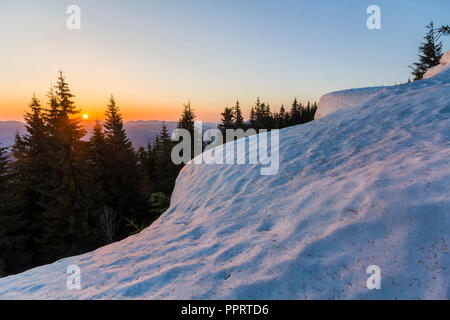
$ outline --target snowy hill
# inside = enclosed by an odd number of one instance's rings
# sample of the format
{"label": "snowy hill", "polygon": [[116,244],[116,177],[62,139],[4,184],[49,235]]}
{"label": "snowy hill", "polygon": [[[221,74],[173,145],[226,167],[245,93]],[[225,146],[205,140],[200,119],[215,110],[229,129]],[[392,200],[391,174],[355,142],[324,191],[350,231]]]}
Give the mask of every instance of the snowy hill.
{"label": "snowy hill", "polygon": [[[352,108],[344,109],[309,123],[280,130],[280,167],[277,175],[261,176],[258,165],[186,165],[179,175],[170,207],[156,223],[139,234],[89,253],[30,270],[18,275],[0,279],[0,298],[79,299],[123,298],[178,299],[318,299],[429,298],[450,299],[450,256],[449,252],[450,206],[450,70],[446,69],[432,78],[398,86],[383,88]],[[370,290],[366,288],[367,268],[370,264],[381,267],[381,290]],[[81,290],[66,289],[67,267],[74,264],[81,268]]]}
{"label": "snowy hill", "polygon": [[379,92],[381,92],[388,89],[389,87],[380,86],[382,87],[371,87],[351,89],[339,91],[332,92],[322,96],[319,101],[317,110],[315,116],[315,120],[342,109],[355,106],[367,101],[374,95]]}

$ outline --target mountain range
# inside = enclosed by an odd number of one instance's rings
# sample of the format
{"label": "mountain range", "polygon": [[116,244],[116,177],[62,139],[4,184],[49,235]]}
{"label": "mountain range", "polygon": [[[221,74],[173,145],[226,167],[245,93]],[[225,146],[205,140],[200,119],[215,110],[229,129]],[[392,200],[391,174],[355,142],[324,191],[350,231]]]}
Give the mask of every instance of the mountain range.
{"label": "mountain range", "polygon": [[[148,121],[126,121],[124,124],[128,137],[136,149],[149,143],[153,143],[156,135],[160,132],[163,121],[157,120],[150,120]],[[24,123],[19,121],[0,121],[0,145],[6,147],[11,146],[14,142],[14,138],[17,132],[22,135],[26,132]],[[87,131],[85,138],[86,140],[90,137],[94,125],[94,121],[82,121]],[[170,133],[177,127],[178,121],[164,121]],[[210,128],[216,128],[218,124],[209,122],[203,122],[203,129],[206,130]]]}

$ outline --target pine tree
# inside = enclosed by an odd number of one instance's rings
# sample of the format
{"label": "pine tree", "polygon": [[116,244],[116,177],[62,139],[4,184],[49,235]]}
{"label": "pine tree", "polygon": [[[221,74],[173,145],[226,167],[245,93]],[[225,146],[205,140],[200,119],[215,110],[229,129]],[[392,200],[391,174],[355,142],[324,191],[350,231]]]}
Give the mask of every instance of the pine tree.
{"label": "pine tree", "polygon": [[317,102],[314,102],[314,103],[311,109],[310,121],[313,121],[315,116],[315,114],[317,110],[318,106],[317,107]]}
{"label": "pine tree", "polygon": [[105,135],[103,132],[103,130],[101,122],[97,120],[94,125],[92,135],[89,141],[89,157],[91,165],[95,166],[98,171],[99,177],[101,179],[103,179],[104,172],[102,172],[104,168],[107,157],[107,147]]}
{"label": "pine tree", "polygon": [[274,125],[273,116],[270,110],[270,106],[260,101],[260,98],[258,97],[254,107],[251,112],[250,118],[253,118],[253,123],[252,127],[258,131],[260,130],[258,129],[265,129],[269,130],[273,128]]}
{"label": "pine tree", "polygon": [[422,79],[425,72],[430,68],[439,64],[442,56],[442,42],[437,43],[435,37],[435,32],[433,23],[432,21],[425,27],[429,30],[424,38],[425,42],[420,45],[418,57],[419,57],[419,61],[409,66],[412,70],[412,75],[414,76],[414,80],[418,80]]}
{"label": "pine tree", "polygon": [[48,108],[46,111],[45,119],[49,124],[54,126],[57,124],[52,121],[57,121],[55,120],[59,119],[60,113],[59,105],[56,98],[53,88],[52,86],[47,94],[48,100]]}
{"label": "pine tree", "polygon": [[449,36],[450,34],[450,26],[448,25],[442,25],[441,27],[434,30],[433,31],[437,41],[441,36]]}
{"label": "pine tree", "polygon": [[302,115],[300,123],[302,123],[300,124],[306,123],[313,120],[312,118],[311,120],[311,115],[312,109],[310,101],[308,101],[306,107],[305,106],[302,110]]}
{"label": "pine tree", "polygon": [[271,111],[270,105],[268,104],[264,104],[263,115],[263,128],[269,130],[275,128],[275,118]]}
{"label": "pine tree", "polygon": [[157,193],[152,193],[148,201],[150,207],[149,212],[149,217],[147,222],[146,220],[146,224],[148,225],[152,222],[156,220],[161,214],[165,212],[170,205],[170,197],[165,194],[161,192],[155,192]]}
{"label": "pine tree", "polygon": [[38,204],[45,208],[42,217],[42,225],[43,231],[37,239],[39,256],[45,262],[50,262],[58,258],[80,253],[91,247],[93,237],[90,224],[92,220],[90,213],[86,206],[87,167],[86,158],[86,143],[81,140],[86,131],[80,126],[79,113],[73,100],[73,96],[61,71],[54,92],[49,92],[50,108],[47,112],[48,145],[45,147],[49,155],[45,157],[51,167],[48,176],[44,181],[47,181],[50,191],[43,191],[44,197],[39,200]]}
{"label": "pine tree", "polygon": [[20,203],[17,197],[15,182],[16,178],[10,167],[6,153],[8,149],[0,147],[0,277],[17,272],[23,271],[31,259],[31,253],[27,248],[27,242],[29,238],[27,227],[27,219],[20,207]]}
{"label": "pine tree", "polygon": [[265,106],[263,102],[262,104],[259,97],[258,97],[254,107],[255,117],[255,128],[259,133],[259,129],[263,128],[263,117]]}
{"label": "pine tree", "polygon": [[226,137],[226,130],[229,129],[233,129],[235,126],[235,121],[233,109],[228,107],[225,107],[224,111],[221,115],[221,121],[218,126],[218,127],[221,132],[223,137],[223,141],[225,141]]}
{"label": "pine tree", "polygon": [[[203,145],[202,141],[197,140],[201,139],[202,132],[196,132],[195,123],[195,115],[194,111],[191,107],[190,101],[188,103],[183,106],[182,114],[178,123],[177,128],[185,129],[190,133],[191,137],[191,159],[195,157],[204,150],[201,150],[196,150],[195,146],[200,145],[202,149],[203,149]],[[194,136],[194,132],[196,133]],[[197,139],[195,137],[199,137]]]}
{"label": "pine tree", "polygon": [[140,185],[139,172],[137,162],[137,158],[131,143],[127,137],[123,123],[122,116],[113,96],[111,96],[105,114],[106,118],[104,127],[105,129],[105,139],[107,147],[105,182],[104,186],[107,200],[107,206],[113,210],[117,215],[118,226],[122,229],[117,232],[118,237],[122,237],[128,235],[124,227],[125,224],[124,219],[139,219],[140,206],[142,202],[140,191]]}
{"label": "pine tree", "polygon": [[272,125],[272,129],[280,129],[280,119],[279,112],[278,114],[275,110],[272,114],[272,122],[271,120]]}
{"label": "pine tree", "polygon": [[239,101],[236,101],[236,102],[235,106],[233,110],[234,122],[234,128],[237,129],[244,129],[245,127],[244,121],[241,108],[240,107]]}
{"label": "pine tree", "polygon": [[255,109],[252,105],[251,111],[250,109],[249,120],[250,126],[251,128],[256,129],[256,114]]}
{"label": "pine tree", "polygon": [[278,115],[278,127],[280,128],[284,128],[287,124],[287,114],[285,110],[284,105],[281,105],[280,111]]}
{"label": "pine tree", "polygon": [[139,174],[140,179],[141,191],[144,195],[150,195],[152,191],[152,186],[153,188],[152,182],[154,170],[152,164],[150,164],[151,160],[152,147],[150,143],[148,143],[147,146],[140,146],[137,151],[137,162]]}
{"label": "pine tree", "polygon": [[160,132],[156,139],[156,142],[154,148],[154,160],[155,180],[153,183],[155,186],[155,191],[161,192],[166,195],[170,196],[173,190],[175,183],[176,178],[181,167],[173,163],[171,159],[171,152],[174,144],[171,140],[166,124],[163,121]]}
{"label": "pine tree", "polygon": [[39,251],[39,239],[44,231],[44,213],[46,209],[43,204],[49,202],[49,195],[51,191],[52,165],[48,148],[50,143],[48,129],[46,125],[44,111],[39,101],[34,95],[29,106],[30,110],[25,114],[26,132],[22,138],[16,133],[15,143],[12,149],[15,161],[12,165],[13,171],[16,177],[15,182],[15,194],[20,204],[17,210],[20,211],[23,220],[28,222],[27,227],[25,232],[28,236],[27,247],[32,253],[30,255],[31,265],[35,265],[47,262],[48,261],[40,258]]}
{"label": "pine tree", "polygon": [[182,114],[178,123],[178,128],[182,128],[187,130],[193,134],[194,130],[195,113],[191,107],[191,105],[189,101],[188,104],[183,105],[183,109]]}
{"label": "pine tree", "polygon": [[101,219],[104,214],[107,201],[105,189],[105,183],[107,171],[108,159],[108,151],[106,141],[101,122],[97,120],[94,125],[92,135],[88,143],[88,149],[87,153],[88,163],[88,167],[86,170],[89,177],[89,184],[85,187],[86,191],[85,207],[87,211],[90,212],[91,220],[90,226],[93,232],[99,236],[93,241],[103,240],[103,243],[109,243],[106,238],[101,227]]}
{"label": "pine tree", "polygon": [[302,114],[303,108],[300,102],[299,104],[296,97],[292,104],[289,117],[290,119],[290,125],[294,125],[301,124],[302,122]]}
{"label": "pine tree", "polygon": [[68,84],[65,79],[62,72],[60,70],[57,84],[55,87],[58,106],[59,115],[63,118],[67,118],[78,113],[79,112],[75,107],[74,101],[72,99],[74,96],[70,91]]}
{"label": "pine tree", "polygon": [[151,144],[152,143],[148,143],[146,147],[143,151],[142,158],[142,166],[145,173],[150,179],[150,181],[153,177],[154,165],[153,148]]}
{"label": "pine tree", "polygon": [[[8,180],[6,179],[7,177],[7,170],[8,160],[6,154],[7,150],[8,149],[0,146],[0,181],[2,182],[0,185],[1,186],[5,185]],[[5,189],[1,188],[0,191],[4,190]]]}
{"label": "pine tree", "polygon": [[27,147],[28,155],[30,158],[34,157],[38,157],[44,153],[47,146],[48,138],[48,134],[46,125],[44,117],[44,111],[39,101],[34,94],[33,96],[30,105],[29,104],[30,111],[25,114],[26,130],[27,134],[24,135],[22,143]]}
{"label": "pine tree", "polygon": [[132,145],[127,136],[124,128],[122,116],[119,108],[116,104],[114,97],[111,95],[107,109],[105,113],[106,118],[105,125],[105,134],[107,143],[117,152],[122,152],[127,155],[129,155],[133,153]]}
{"label": "pine tree", "polygon": [[148,196],[148,204],[150,207],[149,213],[140,220],[134,219],[128,219],[128,225],[133,227],[136,233],[152,223],[162,213],[167,209],[177,176],[182,166],[173,164],[171,154],[174,144],[171,140],[167,126],[163,121],[159,134],[155,138],[153,145],[148,144],[146,148],[140,148],[139,154],[142,171],[149,186],[145,189],[149,191],[145,194]]}
{"label": "pine tree", "polygon": [[[51,163],[48,152],[49,140],[47,128],[44,118],[44,111],[38,99],[34,95],[29,106],[30,110],[25,114],[26,128],[26,134],[22,137],[16,134],[15,143],[12,150],[15,160],[11,165],[11,178],[10,189],[14,191],[9,195],[7,208],[12,209],[9,214],[8,238],[12,241],[19,241],[23,244],[10,247],[15,249],[9,253],[10,258],[4,263],[10,272],[16,272],[25,268],[45,262],[39,255],[38,237],[44,232],[44,216],[45,208],[43,204],[47,202],[51,189],[49,183],[51,175]],[[15,258],[10,256],[15,254]]]}

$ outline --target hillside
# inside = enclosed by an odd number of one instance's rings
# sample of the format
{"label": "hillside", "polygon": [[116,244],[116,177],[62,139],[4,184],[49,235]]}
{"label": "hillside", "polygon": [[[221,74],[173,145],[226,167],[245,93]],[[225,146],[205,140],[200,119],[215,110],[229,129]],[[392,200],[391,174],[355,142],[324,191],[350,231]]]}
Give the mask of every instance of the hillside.
{"label": "hillside", "polygon": [[320,98],[318,105],[318,109],[315,115],[315,120],[316,120],[334,112],[342,110],[342,109],[355,106],[367,101],[374,95],[385,90],[388,90],[389,87],[381,86],[379,87],[371,87],[351,89],[339,91],[332,92],[324,95]]}
{"label": "hillside", "polygon": [[[449,243],[450,217],[450,70],[446,69],[434,77],[408,84],[384,88],[359,103],[306,124],[284,129],[280,132],[280,167],[277,175],[261,176],[258,165],[186,165],[178,177],[170,207],[157,222],[139,234],[80,256],[72,257],[13,276],[0,279],[0,299],[106,299],[138,298],[157,299],[390,299],[450,299],[450,266]],[[67,290],[66,285],[66,268],[73,263],[81,267],[81,290]],[[368,290],[366,268],[371,265],[379,265],[382,273],[381,290]]]}

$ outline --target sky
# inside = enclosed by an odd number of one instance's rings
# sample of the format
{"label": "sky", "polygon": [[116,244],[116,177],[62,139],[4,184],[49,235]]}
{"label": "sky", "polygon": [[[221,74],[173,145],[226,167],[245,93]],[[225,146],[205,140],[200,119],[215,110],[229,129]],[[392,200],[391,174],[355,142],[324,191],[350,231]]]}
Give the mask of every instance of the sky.
{"label": "sky", "polygon": [[[21,120],[33,93],[45,104],[47,100],[46,94],[57,79],[58,71],[62,70],[66,76],[78,107],[92,119],[101,119],[110,94],[114,94],[126,120],[178,120],[183,104],[190,101],[200,121],[218,121],[225,106],[233,106],[238,98],[246,116],[258,96],[277,110],[282,104],[289,105],[296,96],[300,101],[318,101],[320,96],[331,91],[364,86],[387,85],[406,82],[411,73],[407,65],[416,61],[417,48],[426,32],[425,25],[432,19],[436,26],[450,23],[450,0],[425,1],[421,0],[370,1],[358,0],[275,1],[253,0],[70,0],[0,0],[0,120]],[[369,30],[366,25],[368,5],[377,4],[381,10],[381,30]],[[81,29],[69,30],[65,24],[69,16],[65,11],[69,5],[78,5],[81,10]],[[443,49],[450,48],[446,38]]]}

